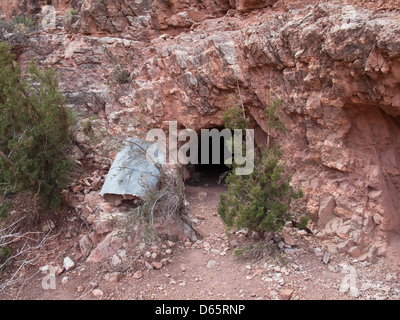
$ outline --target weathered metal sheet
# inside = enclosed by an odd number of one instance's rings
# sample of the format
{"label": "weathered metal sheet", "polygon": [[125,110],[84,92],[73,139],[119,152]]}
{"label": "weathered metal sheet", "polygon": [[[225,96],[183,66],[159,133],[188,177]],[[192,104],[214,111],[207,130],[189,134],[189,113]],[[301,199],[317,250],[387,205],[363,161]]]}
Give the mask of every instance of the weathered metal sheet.
{"label": "weathered metal sheet", "polygon": [[[107,176],[100,192],[100,196],[109,195],[115,195],[142,197],[146,191],[155,189],[160,175],[160,171],[154,163],[147,161],[146,156],[146,151],[151,144],[151,143],[135,138],[131,138],[126,141],[123,149],[119,152],[114,160]],[[155,153],[161,166],[164,162],[165,156],[162,154]]]}

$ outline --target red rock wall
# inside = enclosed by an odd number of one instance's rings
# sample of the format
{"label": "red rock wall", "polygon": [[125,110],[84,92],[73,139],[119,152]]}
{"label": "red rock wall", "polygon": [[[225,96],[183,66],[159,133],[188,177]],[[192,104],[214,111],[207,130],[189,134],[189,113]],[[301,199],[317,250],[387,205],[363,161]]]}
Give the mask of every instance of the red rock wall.
{"label": "red rock wall", "polygon": [[[64,25],[31,38],[31,45],[20,58],[23,63],[34,57],[45,66],[54,66],[59,70],[61,83],[69,104],[82,112],[99,115],[110,134],[133,132],[137,115],[141,113],[150,126],[164,128],[167,120],[177,120],[180,127],[197,129],[223,126],[222,115],[225,109],[237,101],[239,85],[245,106],[257,125],[257,139],[262,142],[268,129],[264,113],[269,97],[282,98],[285,106],[286,135],[272,135],[283,146],[288,166],[294,175],[294,182],[303,187],[307,211],[312,214],[321,231],[318,236],[335,250],[370,259],[386,253],[386,231],[400,232],[400,93],[400,17],[394,1],[373,3],[365,1],[352,6],[340,1],[318,2],[280,1],[261,9],[249,10],[262,2],[250,1],[130,1],[85,0],[75,4],[79,15],[64,17]],[[129,72],[130,82],[122,84],[115,83],[114,75],[117,65]],[[233,9],[240,3],[248,9]]]}

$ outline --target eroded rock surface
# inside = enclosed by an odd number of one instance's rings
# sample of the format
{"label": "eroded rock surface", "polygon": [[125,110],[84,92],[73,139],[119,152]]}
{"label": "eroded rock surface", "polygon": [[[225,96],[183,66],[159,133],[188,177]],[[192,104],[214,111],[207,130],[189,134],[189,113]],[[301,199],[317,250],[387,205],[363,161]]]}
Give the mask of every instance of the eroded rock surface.
{"label": "eroded rock surface", "polygon": [[200,129],[223,126],[222,113],[239,99],[239,95],[254,121],[257,143],[265,143],[268,129],[264,110],[272,98],[280,98],[284,101],[285,120],[288,130],[286,135],[272,133],[273,138],[281,143],[295,184],[300,185],[305,193],[306,207],[321,230],[319,235],[324,242],[329,235],[332,250],[348,251],[355,257],[373,259],[386,253],[385,233],[389,231],[400,232],[400,68],[400,17],[397,1],[365,2],[340,1],[328,2],[308,1],[301,6],[298,1],[259,1],[231,0],[204,1],[184,0],[156,1],[123,1],[91,0],[71,2],[69,7],[60,0],[57,8],[75,8],[77,15],[58,15],[58,29],[42,31],[32,36],[20,60],[25,64],[33,57],[44,66],[53,66],[59,70],[61,86],[69,104],[81,112],[99,117],[109,133],[128,135],[143,124],[166,129],[167,120],[177,120],[180,128]]}

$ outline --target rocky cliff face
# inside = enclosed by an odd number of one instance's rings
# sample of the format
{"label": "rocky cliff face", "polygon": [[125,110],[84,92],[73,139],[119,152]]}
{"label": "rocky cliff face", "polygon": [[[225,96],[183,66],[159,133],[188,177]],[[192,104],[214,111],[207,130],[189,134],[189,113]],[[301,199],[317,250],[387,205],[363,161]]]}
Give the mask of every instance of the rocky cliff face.
{"label": "rocky cliff face", "polygon": [[[386,234],[390,231],[400,233],[400,87],[400,16],[397,1],[368,2],[332,1],[206,0],[132,1],[85,0],[80,1],[59,0],[52,3],[58,10],[58,29],[43,30],[32,37],[20,60],[26,62],[33,57],[44,66],[53,66],[59,70],[62,87],[69,104],[84,114],[98,115],[111,134],[134,132],[139,114],[150,126],[163,128],[168,120],[177,120],[180,128],[200,129],[223,126],[222,113],[239,98],[239,91],[255,127],[257,143],[265,143],[267,128],[264,110],[271,98],[283,98],[287,133],[273,136],[282,144],[288,165],[294,176],[293,181],[304,189],[307,209],[321,230],[318,235],[330,249],[373,260],[387,252]],[[66,12],[74,8],[78,14]]]}

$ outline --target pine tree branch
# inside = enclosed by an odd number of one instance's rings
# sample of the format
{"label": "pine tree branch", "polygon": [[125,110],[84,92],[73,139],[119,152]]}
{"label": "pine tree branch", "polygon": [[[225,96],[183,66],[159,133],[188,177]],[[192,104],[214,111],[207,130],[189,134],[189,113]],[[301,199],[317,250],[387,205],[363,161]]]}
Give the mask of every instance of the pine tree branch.
{"label": "pine tree branch", "polygon": [[0,150],[0,155],[7,160],[8,163],[14,168],[15,168],[15,166],[13,162]]}

